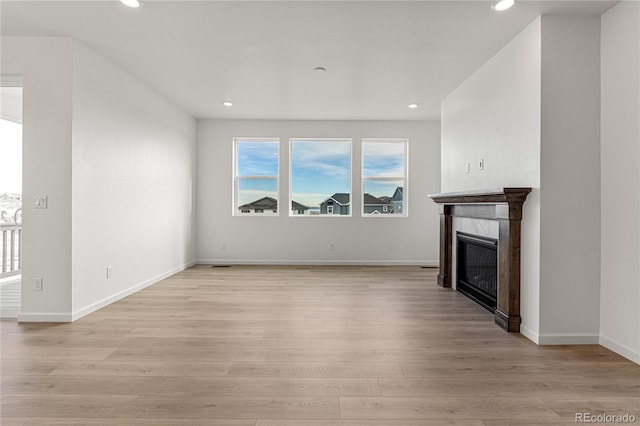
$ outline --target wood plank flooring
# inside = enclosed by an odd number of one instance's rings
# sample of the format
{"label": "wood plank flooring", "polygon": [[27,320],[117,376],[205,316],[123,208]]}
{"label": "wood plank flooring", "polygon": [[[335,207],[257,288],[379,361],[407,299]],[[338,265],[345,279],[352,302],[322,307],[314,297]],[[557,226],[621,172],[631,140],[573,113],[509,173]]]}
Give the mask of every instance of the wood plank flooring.
{"label": "wood plank flooring", "polygon": [[575,413],[633,414],[640,424],[640,366],[598,346],[537,346],[520,335],[506,333],[493,324],[492,315],[456,292],[435,285],[436,270],[413,267],[283,267],[234,266],[226,269],[197,266],[174,276],[71,324],[18,324],[9,320],[1,322],[1,398],[0,425],[5,426],[149,425],[310,426],[428,426],[436,425],[509,426],[575,424]]}
{"label": "wood plank flooring", "polygon": [[0,319],[17,319],[20,308],[21,300],[21,275],[0,280]]}

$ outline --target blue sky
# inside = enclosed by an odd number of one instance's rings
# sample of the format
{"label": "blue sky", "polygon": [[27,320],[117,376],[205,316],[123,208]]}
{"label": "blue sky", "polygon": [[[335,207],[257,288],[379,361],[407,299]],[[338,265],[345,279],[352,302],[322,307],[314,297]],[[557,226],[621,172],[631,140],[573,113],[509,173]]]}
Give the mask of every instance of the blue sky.
{"label": "blue sky", "polygon": [[351,155],[351,146],[349,140],[293,140],[291,144],[291,185],[292,199],[310,207],[319,207],[320,203],[335,193],[341,192],[350,193]]}
{"label": "blue sky", "polygon": [[252,176],[256,175],[263,176],[278,176],[278,165],[279,141],[259,141],[238,141],[237,148],[237,176]]}
{"label": "blue sky", "polygon": [[363,176],[368,177],[403,177],[405,160],[404,147],[404,143],[388,142],[383,143],[379,142],[363,142]]}

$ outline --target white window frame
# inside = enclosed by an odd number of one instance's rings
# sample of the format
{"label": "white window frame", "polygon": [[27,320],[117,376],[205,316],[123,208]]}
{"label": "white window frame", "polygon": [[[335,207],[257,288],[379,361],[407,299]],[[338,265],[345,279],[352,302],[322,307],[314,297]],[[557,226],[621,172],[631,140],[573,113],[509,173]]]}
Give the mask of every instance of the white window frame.
{"label": "white window frame", "polygon": [[[398,138],[363,138],[361,141],[361,168],[360,172],[361,178],[361,217],[390,218],[404,218],[408,217],[408,200],[409,170],[409,140]],[[404,176],[364,176],[364,168],[365,144],[370,143],[401,143],[404,147]],[[365,191],[365,181],[397,181],[399,180],[403,182],[402,188],[403,198],[403,211],[400,215],[395,213],[389,214],[385,214],[365,213],[364,197]]]}
{"label": "white window frame", "polygon": [[[235,137],[233,140],[233,165],[232,170],[233,175],[232,179],[233,185],[232,215],[239,217],[276,217],[280,216],[282,203],[281,203],[279,187],[280,183],[279,178],[281,166],[280,155],[281,155],[280,142],[280,138]],[[278,146],[278,175],[243,175],[241,176],[237,175],[238,163],[237,164],[238,158],[237,153],[238,143],[243,141],[264,142],[276,142]],[[277,213],[264,215],[264,213],[243,213],[239,211],[238,198],[238,182],[243,179],[270,180],[276,180],[276,189]]]}
{"label": "white window frame", "polygon": [[[329,217],[344,218],[353,216],[353,202],[354,198],[353,189],[353,139],[348,137],[340,138],[319,138],[299,137],[289,138],[289,195],[288,206],[292,206],[293,196],[292,190],[293,182],[293,160],[292,156],[293,150],[293,142],[298,141],[325,142],[329,143],[340,142],[349,142],[349,214],[345,215],[329,213],[325,214],[307,214],[301,215],[293,214],[293,210],[289,207],[289,217]],[[327,199],[333,195],[334,194],[328,194]]]}

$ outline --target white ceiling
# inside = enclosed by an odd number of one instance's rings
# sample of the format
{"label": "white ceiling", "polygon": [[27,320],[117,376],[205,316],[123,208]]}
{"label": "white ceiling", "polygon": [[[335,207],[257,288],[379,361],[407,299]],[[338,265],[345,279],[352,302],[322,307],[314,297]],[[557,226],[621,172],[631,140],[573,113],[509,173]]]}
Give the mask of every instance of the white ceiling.
{"label": "white ceiling", "polygon": [[[439,119],[440,102],[472,73],[541,13],[567,13],[599,15],[616,3],[611,1],[520,1],[509,12],[493,12],[490,1],[176,1],[147,0],[140,9],[128,9],[118,1],[4,1],[0,4],[2,36],[69,36],[80,40],[197,118],[314,119]],[[235,104],[232,108],[222,107],[222,101],[229,99]],[[419,109],[411,110],[406,106],[414,101],[420,104]],[[326,67],[326,73],[313,72],[316,66]]]}

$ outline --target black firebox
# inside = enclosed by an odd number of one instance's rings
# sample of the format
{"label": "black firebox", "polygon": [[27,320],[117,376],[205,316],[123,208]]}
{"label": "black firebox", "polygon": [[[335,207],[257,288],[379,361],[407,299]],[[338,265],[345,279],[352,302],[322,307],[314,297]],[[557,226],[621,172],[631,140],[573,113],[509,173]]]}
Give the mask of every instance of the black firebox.
{"label": "black firebox", "polygon": [[494,314],[497,304],[497,239],[457,232],[457,290],[464,294]]}

